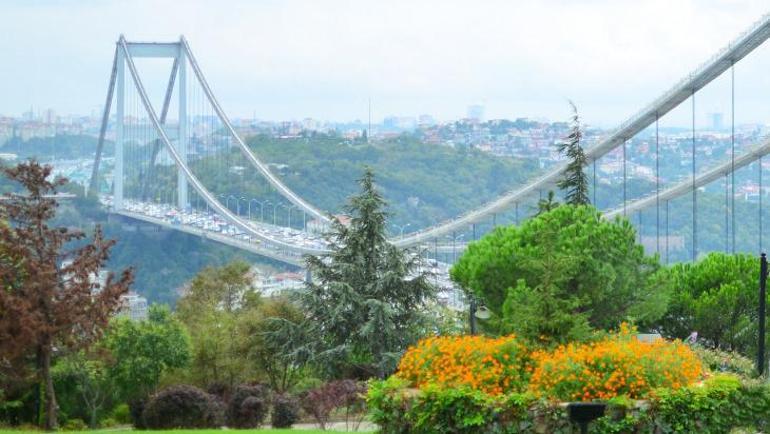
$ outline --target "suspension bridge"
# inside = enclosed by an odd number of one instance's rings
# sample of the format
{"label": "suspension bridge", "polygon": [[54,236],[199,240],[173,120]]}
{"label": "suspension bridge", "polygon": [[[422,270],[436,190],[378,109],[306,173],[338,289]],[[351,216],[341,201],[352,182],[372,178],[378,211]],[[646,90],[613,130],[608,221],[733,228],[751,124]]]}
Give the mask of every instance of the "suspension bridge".
{"label": "suspension bridge", "polygon": [[[214,95],[185,37],[173,42],[129,42],[121,35],[116,45],[100,133],[89,189],[116,215],[189,233],[294,265],[301,265],[303,254],[322,255],[329,251],[321,234],[333,217],[291,190],[241,138]],[[742,132],[736,130],[736,68],[744,59],[763,55],[759,49],[770,36],[770,15],[766,15],[700,66],[586,150],[592,202],[609,218],[624,215],[634,224],[649,253],[658,253],[665,262],[694,259],[706,252],[715,250],[756,252],[763,250],[764,193],[762,159],[770,150],[770,141],[762,131]],[[522,186],[513,186],[508,193],[447,221],[393,238],[392,243],[430,257],[428,263],[440,287],[451,288],[447,269],[467,243],[500,224],[518,223],[534,213],[536,201],[557,183],[567,164],[562,161]],[[729,126],[716,133],[698,127],[699,101],[711,98],[730,110]],[[157,96],[149,93],[139,63],[144,58],[167,59],[171,68]],[[756,201],[745,191],[758,185]],[[660,130],[679,125],[675,133],[662,134]],[[113,149],[106,147],[108,134],[112,139]]]}

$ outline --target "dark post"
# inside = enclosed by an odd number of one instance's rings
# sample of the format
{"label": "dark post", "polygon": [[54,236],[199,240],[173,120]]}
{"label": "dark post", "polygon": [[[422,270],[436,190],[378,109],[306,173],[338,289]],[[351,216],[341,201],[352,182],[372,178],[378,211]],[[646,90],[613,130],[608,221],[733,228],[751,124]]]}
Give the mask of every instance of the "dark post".
{"label": "dark post", "polygon": [[597,402],[573,402],[568,404],[567,408],[569,417],[572,422],[579,425],[581,434],[588,434],[588,425],[594,420],[604,416],[606,405],[605,403]]}
{"label": "dark post", "polygon": [[767,305],[767,257],[763,252],[759,266],[759,345],[757,353],[757,370],[761,376],[765,373],[765,325]]}
{"label": "dark post", "polygon": [[476,316],[475,318],[477,307],[475,297],[471,296],[470,299],[469,322],[470,320],[470,331],[471,335],[476,335]]}

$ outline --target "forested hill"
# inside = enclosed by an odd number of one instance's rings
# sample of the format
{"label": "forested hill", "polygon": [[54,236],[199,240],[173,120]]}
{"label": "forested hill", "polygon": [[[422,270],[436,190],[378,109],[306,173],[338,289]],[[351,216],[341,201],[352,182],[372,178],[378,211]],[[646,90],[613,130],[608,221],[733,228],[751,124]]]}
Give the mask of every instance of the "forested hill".
{"label": "forested hill", "polygon": [[336,136],[317,135],[313,137],[282,139],[259,136],[250,137],[246,142],[263,160],[274,164],[275,170],[288,186],[315,205],[325,210],[335,212],[340,210],[345,201],[357,188],[355,181],[361,176],[363,167],[368,165],[375,171],[378,185],[389,204],[395,224],[411,223],[413,229],[429,225],[453,216],[485,202],[531,178],[536,168],[536,162],[494,156],[471,149],[424,144],[408,136],[404,136],[368,144],[362,141],[349,141]]}

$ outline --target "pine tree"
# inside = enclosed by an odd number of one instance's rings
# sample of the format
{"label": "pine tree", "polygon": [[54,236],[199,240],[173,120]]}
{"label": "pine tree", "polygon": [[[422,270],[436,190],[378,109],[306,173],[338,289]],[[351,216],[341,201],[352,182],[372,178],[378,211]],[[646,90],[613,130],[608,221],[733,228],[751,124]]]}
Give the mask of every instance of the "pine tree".
{"label": "pine tree", "polygon": [[585,205],[590,203],[588,192],[588,179],[583,169],[587,164],[587,158],[581,145],[582,133],[578,112],[574,102],[568,101],[572,109],[571,128],[570,132],[566,139],[558,144],[558,149],[561,154],[566,156],[569,160],[562,179],[558,181],[557,186],[561,189],[565,191],[565,203],[575,205]]}
{"label": "pine tree", "polygon": [[306,263],[314,278],[301,298],[302,306],[307,314],[307,324],[320,339],[320,346],[316,351],[327,364],[345,369],[362,369],[365,375],[382,377],[394,368],[398,359],[407,346],[415,341],[426,304],[435,297],[435,290],[423,273],[417,271],[420,257],[406,252],[389,243],[386,234],[387,213],[384,209],[386,204],[374,184],[374,175],[368,167],[359,183],[362,191],[350,199],[346,210],[351,217],[347,226],[335,218],[327,238],[330,243],[331,253],[323,257],[309,256]]}
{"label": "pine tree", "polygon": [[117,279],[111,273],[102,285],[95,278],[108,258],[108,253],[114,242],[104,238],[100,229],[95,228],[92,242],[83,242],[84,233],[66,228],[49,226],[47,222],[55,216],[57,202],[48,196],[55,194],[58,187],[66,183],[65,179],[49,180],[53,168],[31,161],[3,171],[10,180],[20,183],[27,190],[26,194],[6,194],[0,204],[0,217],[6,222],[0,226],[0,359],[4,362],[30,356],[35,358],[38,378],[45,388],[46,409],[45,428],[54,431],[58,426],[56,397],[51,372],[51,366],[55,348],[59,353],[86,347],[98,338],[114,312],[120,307],[120,296],[126,292],[132,279],[132,270],[125,270]]}

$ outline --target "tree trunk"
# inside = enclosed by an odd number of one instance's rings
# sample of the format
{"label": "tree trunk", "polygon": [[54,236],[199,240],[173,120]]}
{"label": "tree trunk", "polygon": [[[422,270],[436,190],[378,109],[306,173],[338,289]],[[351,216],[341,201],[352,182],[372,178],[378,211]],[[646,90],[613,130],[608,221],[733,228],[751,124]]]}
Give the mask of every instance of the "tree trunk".
{"label": "tree trunk", "polygon": [[58,429],[58,420],[57,416],[58,406],[57,406],[53,382],[50,370],[51,366],[51,345],[44,345],[42,349],[42,368],[41,373],[46,389],[46,410],[45,429],[48,431],[54,431]]}

